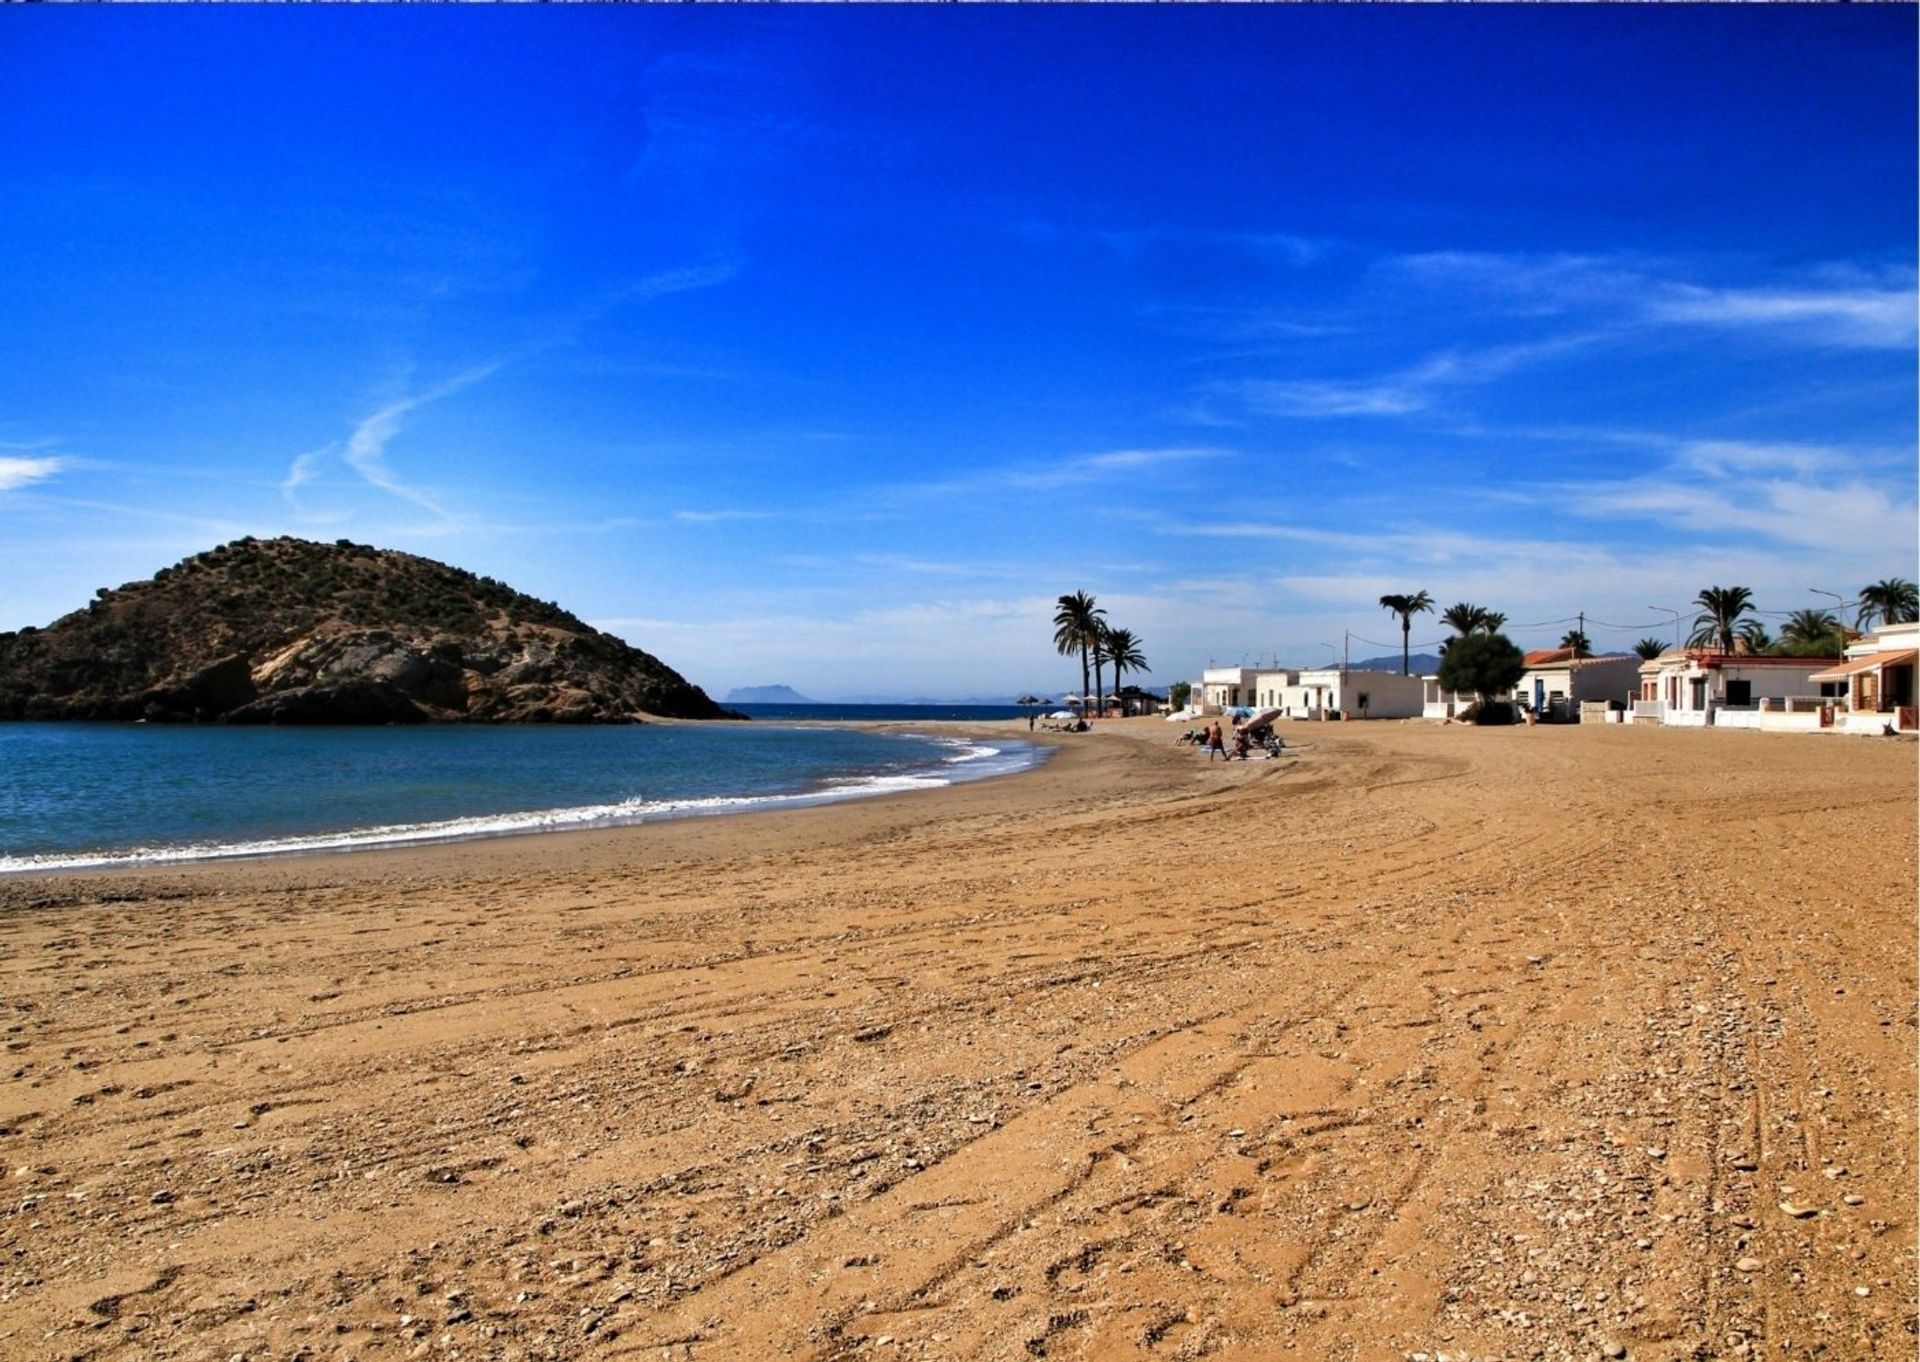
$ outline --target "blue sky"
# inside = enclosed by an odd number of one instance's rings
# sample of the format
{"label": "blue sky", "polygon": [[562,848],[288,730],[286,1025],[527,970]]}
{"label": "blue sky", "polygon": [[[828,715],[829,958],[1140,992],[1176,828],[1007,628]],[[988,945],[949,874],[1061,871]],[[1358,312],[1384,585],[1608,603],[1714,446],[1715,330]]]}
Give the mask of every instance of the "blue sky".
{"label": "blue sky", "polygon": [[239,534],[350,537],[450,561],[561,602],[714,689],[784,681],[814,696],[981,695],[1078,686],[1049,645],[1052,598],[1084,588],[1140,636],[1161,685],[1213,661],[1327,660],[1344,635],[1398,644],[1380,594],[1421,590],[1506,611],[1522,644],[1552,643],[1580,610],[1603,648],[1654,634],[1705,585],[1750,585],[1764,610],[1791,611],[1916,568],[1916,11],[1911,7],[24,8],[0,12],[0,627],[42,624],[112,586]]}

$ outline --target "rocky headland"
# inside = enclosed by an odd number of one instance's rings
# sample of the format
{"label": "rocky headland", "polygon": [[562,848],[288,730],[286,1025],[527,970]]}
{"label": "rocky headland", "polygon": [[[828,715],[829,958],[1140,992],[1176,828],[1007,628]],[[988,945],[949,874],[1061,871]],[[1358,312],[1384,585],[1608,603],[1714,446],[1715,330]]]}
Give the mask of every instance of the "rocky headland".
{"label": "rocky headland", "polygon": [[558,606],[515,591],[496,580],[413,555],[351,543],[245,538],[192,557],[145,580],[99,591],[91,603],[45,627],[0,634],[0,719],[95,719],[194,722],[335,724],[445,722],[631,722],[649,716],[697,719],[735,717],[659,659],[587,624]]}

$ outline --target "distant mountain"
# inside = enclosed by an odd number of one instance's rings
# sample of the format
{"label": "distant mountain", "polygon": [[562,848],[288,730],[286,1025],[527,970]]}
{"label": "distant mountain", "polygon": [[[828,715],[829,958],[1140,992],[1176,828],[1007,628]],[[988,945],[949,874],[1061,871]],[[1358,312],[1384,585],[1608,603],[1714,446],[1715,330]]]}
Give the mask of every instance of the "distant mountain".
{"label": "distant mountain", "polygon": [[726,704],[812,704],[819,703],[783,684],[737,687],[729,691],[725,698]]}
{"label": "distant mountain", "polygon": [[[1351,670],[1390,671],[1397,674],[1402,670],[1402,659],[1398,653],[1354,661],[1348,664]],[[1415,652],[1410,655],[1408,662],[1409,673],[1416,676],[1431,675],[1437,672],[1441,659],[1437,655],[1424,652]]]}
{"label": "distant mountain", "polygon": [[133,719],[246,723],[627,722],[646,716],[718,719],[728,713],[660,660],[586,624],[557,605],[516,592],[498,581],[413,555],[351,543],[245,538],[184,560],[147,580],[99,590],[91,603],[44,628],[0,634],[0,719]]}

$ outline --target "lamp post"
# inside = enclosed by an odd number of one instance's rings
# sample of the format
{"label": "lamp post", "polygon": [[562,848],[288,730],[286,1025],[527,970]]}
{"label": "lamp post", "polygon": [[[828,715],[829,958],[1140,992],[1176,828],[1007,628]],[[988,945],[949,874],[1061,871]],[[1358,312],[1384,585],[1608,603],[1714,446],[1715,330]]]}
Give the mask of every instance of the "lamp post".
{"label": "lamp post", "polygon": [[[1846,638],[1845,627],[1837,612],[1835,620],[1839,646],[1836,653],[1844,660],[1846,648]],[[1830,597],[1835,600],[1837,611],[1844,611],[1845,599],[1839,594],[1817,588],[1808,588],[1810,593]],[[1848,692],[1848,709],[1852,711],[1852,684],[1850,679],[1841,683]],[[1838,697],[1838,687],[1836,687],[1836,700]]]}
{"label": "lamp post", "polygon": [[1835,621],[1841,632],[1841,642],[1844,650],[1845,639],[1844,632],[1845,627],[1842,621],[1840,612],[1844,611],[1845,605],[1845,598],[1839,594],[1817,588],[1808,588],[1810,593],[1829,597],[1835,600],[1836,604]]}
{"label": "lamp post", "polygon": [[1679,623],[1681,611],[1671,608],[1651,605],[1646,608],[1670,614],[1673,618],[1674,640],[1676,650],[1680,645],[1680,632]]}

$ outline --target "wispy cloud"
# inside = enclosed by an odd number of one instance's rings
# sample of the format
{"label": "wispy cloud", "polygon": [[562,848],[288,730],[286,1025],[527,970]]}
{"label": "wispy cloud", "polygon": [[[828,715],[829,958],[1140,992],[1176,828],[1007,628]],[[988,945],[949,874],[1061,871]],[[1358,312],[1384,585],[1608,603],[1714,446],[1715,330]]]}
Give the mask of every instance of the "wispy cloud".
{"label": "wispy cloud", "polygon": [[1857,348],[1907,348],[1915,345],[1917,303],[1913,270],[1905,267],[1879,270],[1833,264],[1763,281],[1707,284],[1700,276],[1734,272],[1738,264],[1710,259],[1659,259],[1629,254],[1518,253],[1452,251],[1401,255],[1381,261],[1380,274],[1394,286],[1409,286],[1456,305],[1463,303],[1509,315],[1557,315],[1577,312],[1609,317],[1620,325],[1710,327],[1766,336],[1778,342]]}
{"label": "wispy cloud", "polygon": [[1063,455],[1015,465],[1001,465],[977,470],[963,477],[925,483],[899,484],[888,490],[896,494],[953,496],[974,493],[1053,490],[1100,481],[1121,472],[1137,473],[1232,457],[1234,451],[1216,446],[1186,445],[1178,446],[1128,448]]}
{"label": "wispy cloud", "polygon": [[1794,479],[1750,479],[1719,485],[1655,477],[1608,484],[1567,484],[1552,489],[1553,500],[1564,510],[1583,517],[1645,520],[1717,539],[1758,536],[1774,544],[1830,551],[1872,549],[1909,560],[1912,556],[1916,507],[1911,500],[1903,502],[1882,486],[1854,480],[1829,485]]}
{"label": "wispy cloud", "polygon": [[51,479],[70,466],[73,461],[59,456],[29,457],[0,455],[0,493],[17,490]]}
{"label": "wispy cloud", "polygon": [[725,283],[737,273],[734,264],[721,263],[663,271],[611,290],[550,329],[546,335],[516,352],[473,366],[432,387],[388,402],[357,421],[345,441],[302,453],[293,459],[279,485],[286,503],[310,521],[323,522],[343,518],[336,513],[319,513],[301,503],[301,490],[317,482],[326,463],[336,455],[363,483],[430,513],[437,523],[422,528],[427,532],[443,531],[456,525],[457,518],[437,496],[400,477],[387,461],[386,450],[414,414],[489,380],[501,370],[545,352],[574,343],[589,324],[624,307],[670,295]]}
{"label": "wispy cloud", "polygon": [[1461,348],[1439,351],[1406,368],[1375,377],[1357,380],[1243,380],[1219,385],[1220,390],[1238,397],[1256,410],[1269,415],[1319,417],[1408,415],[1429,409],[1444,390],[1491,382],[1516,371],[1595,343],[1606,333],[1583,332],[1523,342],[1472,349]]}
{"label": "wispy cloud", "polygon": [[1771,289],[1709,288],[1680,283],[1647,304],[1646,315],[1655,321],[1769,332],[1826,345],[1852,348],[1905,349],[1916,345],[1916,296],[1913,288]]}
{"label": "wispy cloud", "polygon": [[682,523],[700,525],[720,524],[773,518],[774,512],[761,510],[727,509],[703,510],[684,509],[673,512],[673,519]]}

